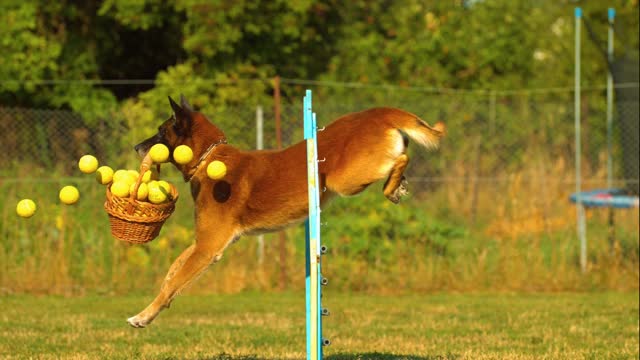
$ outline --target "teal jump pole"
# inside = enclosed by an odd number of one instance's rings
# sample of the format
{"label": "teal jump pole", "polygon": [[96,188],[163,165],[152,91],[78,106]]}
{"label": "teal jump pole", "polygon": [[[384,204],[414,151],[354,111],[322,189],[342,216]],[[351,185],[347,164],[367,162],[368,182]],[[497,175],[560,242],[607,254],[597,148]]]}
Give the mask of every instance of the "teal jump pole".
{"label": "teal jump pole", "polygon": [[305,223],[305,253],[306,259],[305,263],[306,315],[306,340],[307,360],[319,360],[323,357],[322,346],[329,343],[322,336],[322,316],[325,311],[321,309],[321,287],[323,280],[321,273],[320,202],[317,144],[317,130],[316,117],[312,110],[312,91],[307,90],[303,102],[304,137],[307,145],[307,169],[309,212],[309,216]]}
{"label": "teal jump pole", "polygon": [[574,100],[575,145],[576,197],[577,232],[580,243],[580,264],[582,272],[585,273],[587,269],[587,254],[585,209],[582,201],[581,190],[581,126],[580,122],[581,112],[581,53],[581,22],[582,12],[581,8],[577,7],[574,12],[575,16],[575,67]]}

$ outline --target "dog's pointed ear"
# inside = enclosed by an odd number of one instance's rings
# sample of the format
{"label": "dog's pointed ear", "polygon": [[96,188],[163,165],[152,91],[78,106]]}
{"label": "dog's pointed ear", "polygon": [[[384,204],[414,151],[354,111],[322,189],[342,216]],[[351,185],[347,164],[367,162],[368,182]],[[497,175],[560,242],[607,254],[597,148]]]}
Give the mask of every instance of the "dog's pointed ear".
{"label": "dog's pointed ear", "polygon": [[188,102],[183,94],[180,95],[180,100],[182,108],[191,112],[193,112],[193,110],[191,106]]}
{"label": "dog's pointed ear", "polygon": [[[188,132],[191,127],[192,120],[191,115],[191,110],[183,105],[183,106],[178,105],[170,96],[168,98],[172,109],[174,113],[175,117],[175,128],[178,133],[181,134],[184,132]],[[181,95],[181,100],[184,98]]]}
{"label": "dog's pointed ear", "polygon": [[182,106],[177,104],[169,95],[168,99],[172,109],[177,118],[183,117],[188,118],[189,118],[191,113],[193,112],[189,105],[186,101],[182,95],[181,94],[181,98]]}
{"label": "dog's pointed ear", "polygon": [[183,109],[169,96],[168,95],[168,99],[171,107],[173,111],[177,116],[178,113],[182,113]]}

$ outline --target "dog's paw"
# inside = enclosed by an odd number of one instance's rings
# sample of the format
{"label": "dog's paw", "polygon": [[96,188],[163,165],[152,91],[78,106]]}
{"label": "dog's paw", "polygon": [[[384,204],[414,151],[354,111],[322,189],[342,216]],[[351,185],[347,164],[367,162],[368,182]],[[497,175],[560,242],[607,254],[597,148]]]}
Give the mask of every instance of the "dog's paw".
{"label": "dog's paw", "polygon": [[389,199],[392,203],[397,204],[398,204],[400,199],[399,197],[394,194],[396,193],[389,195],[388,194],[387,199]]}
{"label": "dog's paw", "polygon": [[400,198],[409,194],[408,188],[408,184],[407,180],[403,177],[399,186],[394,191],[394,192],[387,196],[388,199],[395,204],[399,204]]}
{"label": "dog's paw", "polygon": [[147,325],[151,322],[146,319],[143,318],[138,315],[137,315],[127,319],[128,324],[133,327],[136,328],[143,328],[147,326]]}
{"label": "dog's paw", "polygon": [[408,186],[408,182],[404,176],[403,176],[399,187],[396,190],[397,195],[398,193],[398,197],[402,197],[408,195],[409,193]]}

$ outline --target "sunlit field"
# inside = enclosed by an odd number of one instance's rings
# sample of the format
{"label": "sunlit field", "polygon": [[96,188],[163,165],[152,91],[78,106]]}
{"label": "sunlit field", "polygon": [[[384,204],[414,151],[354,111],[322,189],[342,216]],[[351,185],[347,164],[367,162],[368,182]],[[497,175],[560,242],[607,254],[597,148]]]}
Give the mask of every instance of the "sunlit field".
{"label": "sunlit field", "polygon": [[[311,131],[303,122],[311,108],[317,131],[317,181],[311,180],[332,200],[321,203],[320,235],[308,236],[321,244],[321,309],[331,312],[322,322],[325,360],[453,360],[640,359],[640,258],[639,157],[640,69],[639,0],[545,1],[481,0],[441,1],[248,1],[138,0],[78,1],[0,1],[1,52],[0,62],[0,359],[109,359],[288,360],[306,359],[305,227],[289,205],[302,200],[296,151],[244,157],[249,150],[276,151],[303,143]],[[131,222],[114,226],[111,194],[122,199],[122,213],[133,213],[125,199],[140,175],[105,176],[97,166],[120,170],[141,170],[141,144],[168,146],[152,165],[158,178],[176,186],[170,200],[159,190],[134,195],[147,204],[178,200],[155,239],[132,245]],[[153,302],[167,276],[179,284],[208,260],[214,263],[182,288],[172,304],[145,329],[132,328],[126,321]],[[401,176],[404,196],[397,202],[383,193]],[[292,225],[260,236],[250,230],[279,223]],[[218,243],[232,226],[234,238],[220,251]],[[195,242],[197,252],[178,258]],[[582,192],[597,193],[598,206]]]}
{"label": "sunlit field", "polygon": [[[482,294],[439,294],[424,296],[377,296],[338,294],[326,291],[324,303],[332,313],[324,320],[324,335],[333,342],[325,351],[326,359],[602,359],[638,359],[638,293]],[[45,297],[14,295],[0,297],[0,357],[8,359],[28,358],[51,359],[226,359],[301,359],[305,356],[304,293],[266,294],[244,293],[235,295],[185,295],[180,297],[146,329],[131,329],[124,320],[145,306],[151,296],[129,296]]]}

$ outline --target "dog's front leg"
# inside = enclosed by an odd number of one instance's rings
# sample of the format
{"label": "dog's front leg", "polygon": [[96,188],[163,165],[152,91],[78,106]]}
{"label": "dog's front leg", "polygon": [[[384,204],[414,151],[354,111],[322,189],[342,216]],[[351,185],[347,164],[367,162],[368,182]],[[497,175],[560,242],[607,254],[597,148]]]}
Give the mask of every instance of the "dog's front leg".
{"label": "dog's front leg", "polygon": [[168,307],[174,297],[183,290],[205,270],[211,264],[219,260],[225,247],[233,238],[227,238],[226,240],[207,244],[197,243],[188,248],[174,261],[156,298],[143,311],[127,320],[131,326],[140,328],[150,324],[153,320],[163,309]]}

